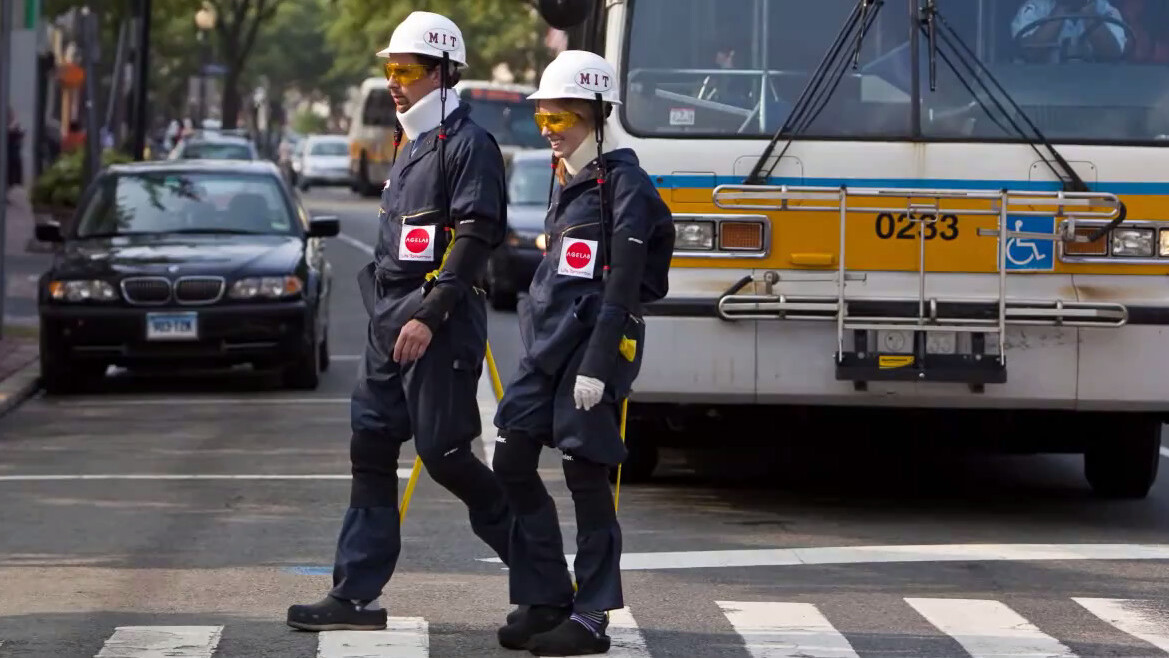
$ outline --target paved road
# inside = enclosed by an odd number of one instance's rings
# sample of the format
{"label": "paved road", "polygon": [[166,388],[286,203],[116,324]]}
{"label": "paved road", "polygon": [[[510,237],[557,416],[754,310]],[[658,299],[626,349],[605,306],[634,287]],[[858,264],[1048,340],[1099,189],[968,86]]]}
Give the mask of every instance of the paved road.
{"label": "paved road", "polygon": [[[345,237],[328,245],[339,283],[332,310],[332,367],[314,394],[280,392],[263,379],[200,375],[145,380],[115,375],[101,393],[63,399],[37,398],[0,421],[0,657],[187,656],[306,658],[313,656],[506,656],[494,641],[494,630],[508,609],[505,572],[468,530],[462,505],[423,475],[405,523],[402,568],[385,595],[397,632],[359,635],[299,633],[282,625],[287,604],[318,599],[330,583],[327,571],[347,494],[348,397],[364,332],[364,313],[350,283],[376,233],[374,204],[342,191],[312,192],[313,208],[341,215]],[[1144,656],[1169,654],[1169,485],[1163,479],[1145,502],[1107,502],[1091,499],[1077,458],[950,456],[834,436],[832,447],[770,466],[749,478],[695,470],[703,459],[673,460],[653,484],[623,487],[620,514],[624,525],[627,610],[613,618],[621,645],[609,655],[629,657],[948,656]],[[490,337],[505,374],[515,365],[514,315],[495,314]],[[560,506],[569,547],[575,526],[554,455],[541,468]],[[484,414],[490,419],[491,397],[482,386]],[[406,449],[400,466],[409,469],[414,455]],[[490,432],[478,450],[490,453]],[[384,647],[342,647],[362,641]]]}

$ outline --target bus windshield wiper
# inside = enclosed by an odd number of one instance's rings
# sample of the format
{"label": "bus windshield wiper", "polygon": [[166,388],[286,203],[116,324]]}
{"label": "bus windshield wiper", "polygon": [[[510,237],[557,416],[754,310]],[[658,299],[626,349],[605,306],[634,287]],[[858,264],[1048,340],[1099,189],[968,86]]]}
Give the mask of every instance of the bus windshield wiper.
{"label": "bus windshield wiper", "polygon": [[[930,90],[936,91],[936,59],[939,55],[962,85],[967,89],[978,104],[995,123],[1002,127],[970,83],[970,79],[974,80],[1019,136],[1026,140],[1029,146],[1060,181],[1064,192],[1090,192],[1089,187],[1067,161],[951,26],[937,8],[936,0],[925,0],[920,27],[927,39],[930,58]],[[1127,206],[1121,201],[1117,217],[1087,237],[1087,243],[1095,242],[1124,221],[1127,216]],[[948,47],[949,51],[967,71],[970,77],[966,77],[939,47],[939,42]],[[991,85],[1014,112],[1009,111],[995,97]],[[1031,131],[1030,136],[1014,117],[1019,116]],[[1052,159],[1045,157],[1036,144],[1043,146]]]}
{"label": "bus windshield wiper", "polygon": [[[809,79],[784,123],[772,138],[745,181],[746,184],[765,184],[795,138],[812,124],[827,105],[843,77],[849,61],[846,49],[849,43],[853,42],[852,65],[854,71],[859,65],[859,59],[864,37],[875,21],[885,0],[858,0],[827,53]],[[779,141],[787,136],[787,143],[771,165],[766,165]]]}

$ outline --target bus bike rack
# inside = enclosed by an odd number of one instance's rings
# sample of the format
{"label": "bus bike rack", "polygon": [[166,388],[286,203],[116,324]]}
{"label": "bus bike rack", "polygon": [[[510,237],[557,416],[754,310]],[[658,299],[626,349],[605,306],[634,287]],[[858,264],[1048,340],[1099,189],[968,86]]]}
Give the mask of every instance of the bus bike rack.
{"label": "bus bike rack", "polygon": [[[766,294],[744,294],[740,291],[757,282],[754,276],[746,277],[719,299],[716,311],[722,320],[835,321],[837,327],[836,380],[851,381],[859,391],[870,381],[927,381],[964,383],[981,392],[987,383],[1006,383],[1006,325],[1077,327],[1123,327],[1128,321],[1128,309],[1122,304],[1067,301],[1060,299],[1030,300],[1008,299],[1006,258],[1011,238],[1087,243],[1089,237],[1076,234],[1077,220],[1111,220],[1120,216],[1122,204],[1114,194],[1087,192],[823,187],[776,185],[720,185],[713,190],[713,204],[720,209],[836,213],[839,219],[839,252],[835,296],[819,296],[771,294],[776,278],[770,271],[765,279]],[[846,227],[850,213],[878,213],[905,213],[908,220],[918,224],[918,295],[899,297],[865,297],[849,295],[846,262]],[[945,215],[997,217],[997,229],[979,228],[977,236],[997,238],[998,295],[993,297],[926,298],[925,224],[932,224]],[[937,354],[927,353],[925,336],[929,332],[952,332],[971,335],[971,353]],[[911,353],[880,354],[880,347],[868,349],[868,331],[913,331]],[[1009,230],[1008,216],[1055,217],[1055,233]],[[988,334],[997,337],[998,354],[988,359],[985,342]],[[845,351],[845,332],[854,332],[854,351]]]}

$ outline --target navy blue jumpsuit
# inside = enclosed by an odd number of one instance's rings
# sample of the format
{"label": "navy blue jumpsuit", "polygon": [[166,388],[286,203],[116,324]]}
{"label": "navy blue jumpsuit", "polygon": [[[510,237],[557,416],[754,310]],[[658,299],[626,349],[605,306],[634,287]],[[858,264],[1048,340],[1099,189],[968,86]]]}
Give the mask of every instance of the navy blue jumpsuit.
{"label": "navy blue jumpsuit", "polygon": [[[628,395],[640,368],[645,339],[640,304],[666,296],[674,236],[672,216],[632,150],[620,149],[604,154],[608,178],[599,186],[595,160],[555,192],[545,221],[548,249],[518,310],[524,354],[498,408],[495,422],[500,431],[493,462],[495,474],[502,482],[516,520],[511,529],[509,575],[512,604],[572,607],[578,612],[604,611],[624,607],[620,578],[621,537],[607,471],[628,456],[619,432],[620,401]],[[540,453],[543,445],[560,449],[567,486],[572,493],[577,519],[577,553],[574,568],[580,590],[574,595],[564,553],[556,509],[536,470]],[[589,410],[576,409],[572,393],[578,373],[606,383],[601,401]],[[600,189],[604,189],[607,223],[602,243]],[[606,263],[611,267],[606,281],[602,276]]]}
{"label": "navy blue jumpsuit", "polygon": [[[364,601],[377,598],[392,575],[400,552],[397,468],[401,444],[413,437],[418,453],[432,478],[456,495],[468,508],[472,530],[508,563],[508,535],[511,519],[502,489],[488,467],[472,454],[472,441],[482,433],[477,393],[488,336],[484,293],[472,286],[493,247],[503,239],[506,223],[505,169],[501,154],[491,134],[470,120],[465,104],[448,115],[444,166],[440,166],[437,128],[404,145],[393,166],[379,208],[380,229],[374,259],[357,277],[369,316],[367,343],[351,405],[351,497],[336,550],[333,597]],[[401,328],[413,318],[422,321],[433,330],[433,339],[419,360],[398,365],[391,356]]]}

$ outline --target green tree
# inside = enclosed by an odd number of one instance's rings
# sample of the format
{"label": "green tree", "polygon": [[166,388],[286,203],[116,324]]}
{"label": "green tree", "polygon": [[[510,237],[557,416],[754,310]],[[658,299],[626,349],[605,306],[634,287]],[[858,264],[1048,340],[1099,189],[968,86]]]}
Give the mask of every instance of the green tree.
{"label": "green tree", "polygon": [[218,37],[219,61],[227,68],[223,78],[223,99],[221,113],[223,128],[235,128],[242,106],[241,80],[258,36],[261,25],[271,20],[286,0],[205,0],[216,9],[217,19],[215,30]]}
{"label": "green tree", "polygon": [[544,24],[533,6],[528,1],[506,0],[415,0],[409,3],[388,3],[384,0],[330,0],[336,14],[327,32],[337,54],[335,67],[345,71],[364,71],[368,74],[377,74],[378,66],[374,53],[385,47],[394,29],[411,11],[418,10],[435,12],[449,17],[460,27],[467,45],[469,71],[464,78],[491,78],[492,67],[505,62],[513,72],[522,72],[529,68],[538,69],[548,59],[543,43]]}
{"label": "green tree", "polygon": [[348,87],[359,84],[365,68],[346,70],[337,64],[334,49],[326,39],[324,29],[329,22],[328,0],[291,0],[280,7],[272,21],[266,26],[256,43],[254,53],[249,64],[248,78],[257,83],[261,77],[266,78],[272,98],[282,98],[285,91],[294,90],[307,97],[322,97],[334,104],[343,101]]}

